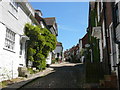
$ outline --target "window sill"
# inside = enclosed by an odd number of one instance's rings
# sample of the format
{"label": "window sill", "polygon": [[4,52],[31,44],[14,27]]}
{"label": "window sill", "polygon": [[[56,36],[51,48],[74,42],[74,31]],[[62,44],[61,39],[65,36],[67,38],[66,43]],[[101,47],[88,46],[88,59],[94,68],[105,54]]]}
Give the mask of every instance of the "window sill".
{"label": "window sill", "polygon": [[7,48],[2,48],[5,50],[9,51],[13,53],[14,53],[16,52]]}

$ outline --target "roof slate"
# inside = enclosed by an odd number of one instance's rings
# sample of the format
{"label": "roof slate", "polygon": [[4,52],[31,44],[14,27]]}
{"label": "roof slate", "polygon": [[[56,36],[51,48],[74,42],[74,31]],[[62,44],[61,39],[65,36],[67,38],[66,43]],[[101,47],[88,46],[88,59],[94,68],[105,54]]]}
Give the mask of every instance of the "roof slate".
{"label": "roof slate", "polygon": [[55,21],[55,17],[51,17],[49,18],[44,18],[45,21],[47,25],[54,25]]}
{"label": "roof slate", "polygon": [[56,46],[57,45],[58,46],[62,46],[62,43],[61,42],[57,42]]}

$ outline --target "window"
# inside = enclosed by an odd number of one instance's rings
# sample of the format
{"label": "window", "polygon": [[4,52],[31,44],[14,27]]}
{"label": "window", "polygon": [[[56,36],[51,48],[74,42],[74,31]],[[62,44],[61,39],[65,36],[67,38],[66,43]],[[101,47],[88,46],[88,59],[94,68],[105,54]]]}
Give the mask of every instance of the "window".
{"label": "window", "polygon": [[115,13],[115,19],[116,25],[119,24],[119,15],[118,4],[116,4]]}
{"label": "window", "polygon": [[21,41],[20,43],[20,55],[22,55],[22,53],[23,47],[22,49],[23,45]]}
{"label": "window", "polygon": [[59,58],[59,53],[57,53],[57,58]]}
{"label": "window", "polygon": [[17,9],[18,8],[18,4],[15,0],[11,0],[11,5],[12,3],[13,7]]}
{"label": "window", "polygon": [[40,21],[41,27],[44,28],[45,28],[45,27],[42,21]]}
{"label": "window", "polygon": [[97,9],[98,21],[99,23],[100,19],[100,6],[98,1]]}
{"label": "window", "polygon": [[9,12],[15,17],[17,18],[18,7],[18,3],[16,2],[14,1],[16,0],[11,0],[10,5],[12,7],[9,8]]}
{"label": "window", "polygon": [[15,38],[15,33],[9,29],[7,27],[6,33],[5,44],[5,48],[12,50],[14,50]]}

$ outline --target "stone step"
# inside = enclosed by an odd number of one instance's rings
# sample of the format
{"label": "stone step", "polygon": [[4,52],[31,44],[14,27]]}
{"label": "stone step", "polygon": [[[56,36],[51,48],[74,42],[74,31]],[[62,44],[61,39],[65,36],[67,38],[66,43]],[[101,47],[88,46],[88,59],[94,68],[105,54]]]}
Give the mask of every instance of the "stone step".
{"label": "stone step", "polygon": [[113,75],[104,75],[104,80],[100,80],[100,85],[101,87],[110,88],[117,88],[117,78],[116,74],[111,74]]}
{"label": "stone step", "polygon": [[105,82],[106,81],[117,81],[117,76],[115,75],[104,75]]}
{"label": "stone step", "polygon": [[106,86],[105,85],[105,84],[104,80],[100,80],[100,84],[98,84],[102,87]]}
{"label": "stone step", "polygon": [[104,84],[104,86],[107,88],[117,88],[117,82],[113,81],[104,81],[105,86]]}
{"label": "stone step", "polygon": [[106,88],[117,88],[117,81],[110,81],[100,80],[100,86]]}

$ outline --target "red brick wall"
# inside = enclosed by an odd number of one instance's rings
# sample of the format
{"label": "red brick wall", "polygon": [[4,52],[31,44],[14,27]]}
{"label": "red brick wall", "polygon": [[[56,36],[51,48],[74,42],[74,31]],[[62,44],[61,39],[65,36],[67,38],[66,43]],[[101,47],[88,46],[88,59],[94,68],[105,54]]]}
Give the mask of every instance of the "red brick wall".
{"label": "red brick wall", "polygon": [[82,39],[82,47],[85,48],[85,44],[88,44],[88,32]]}

